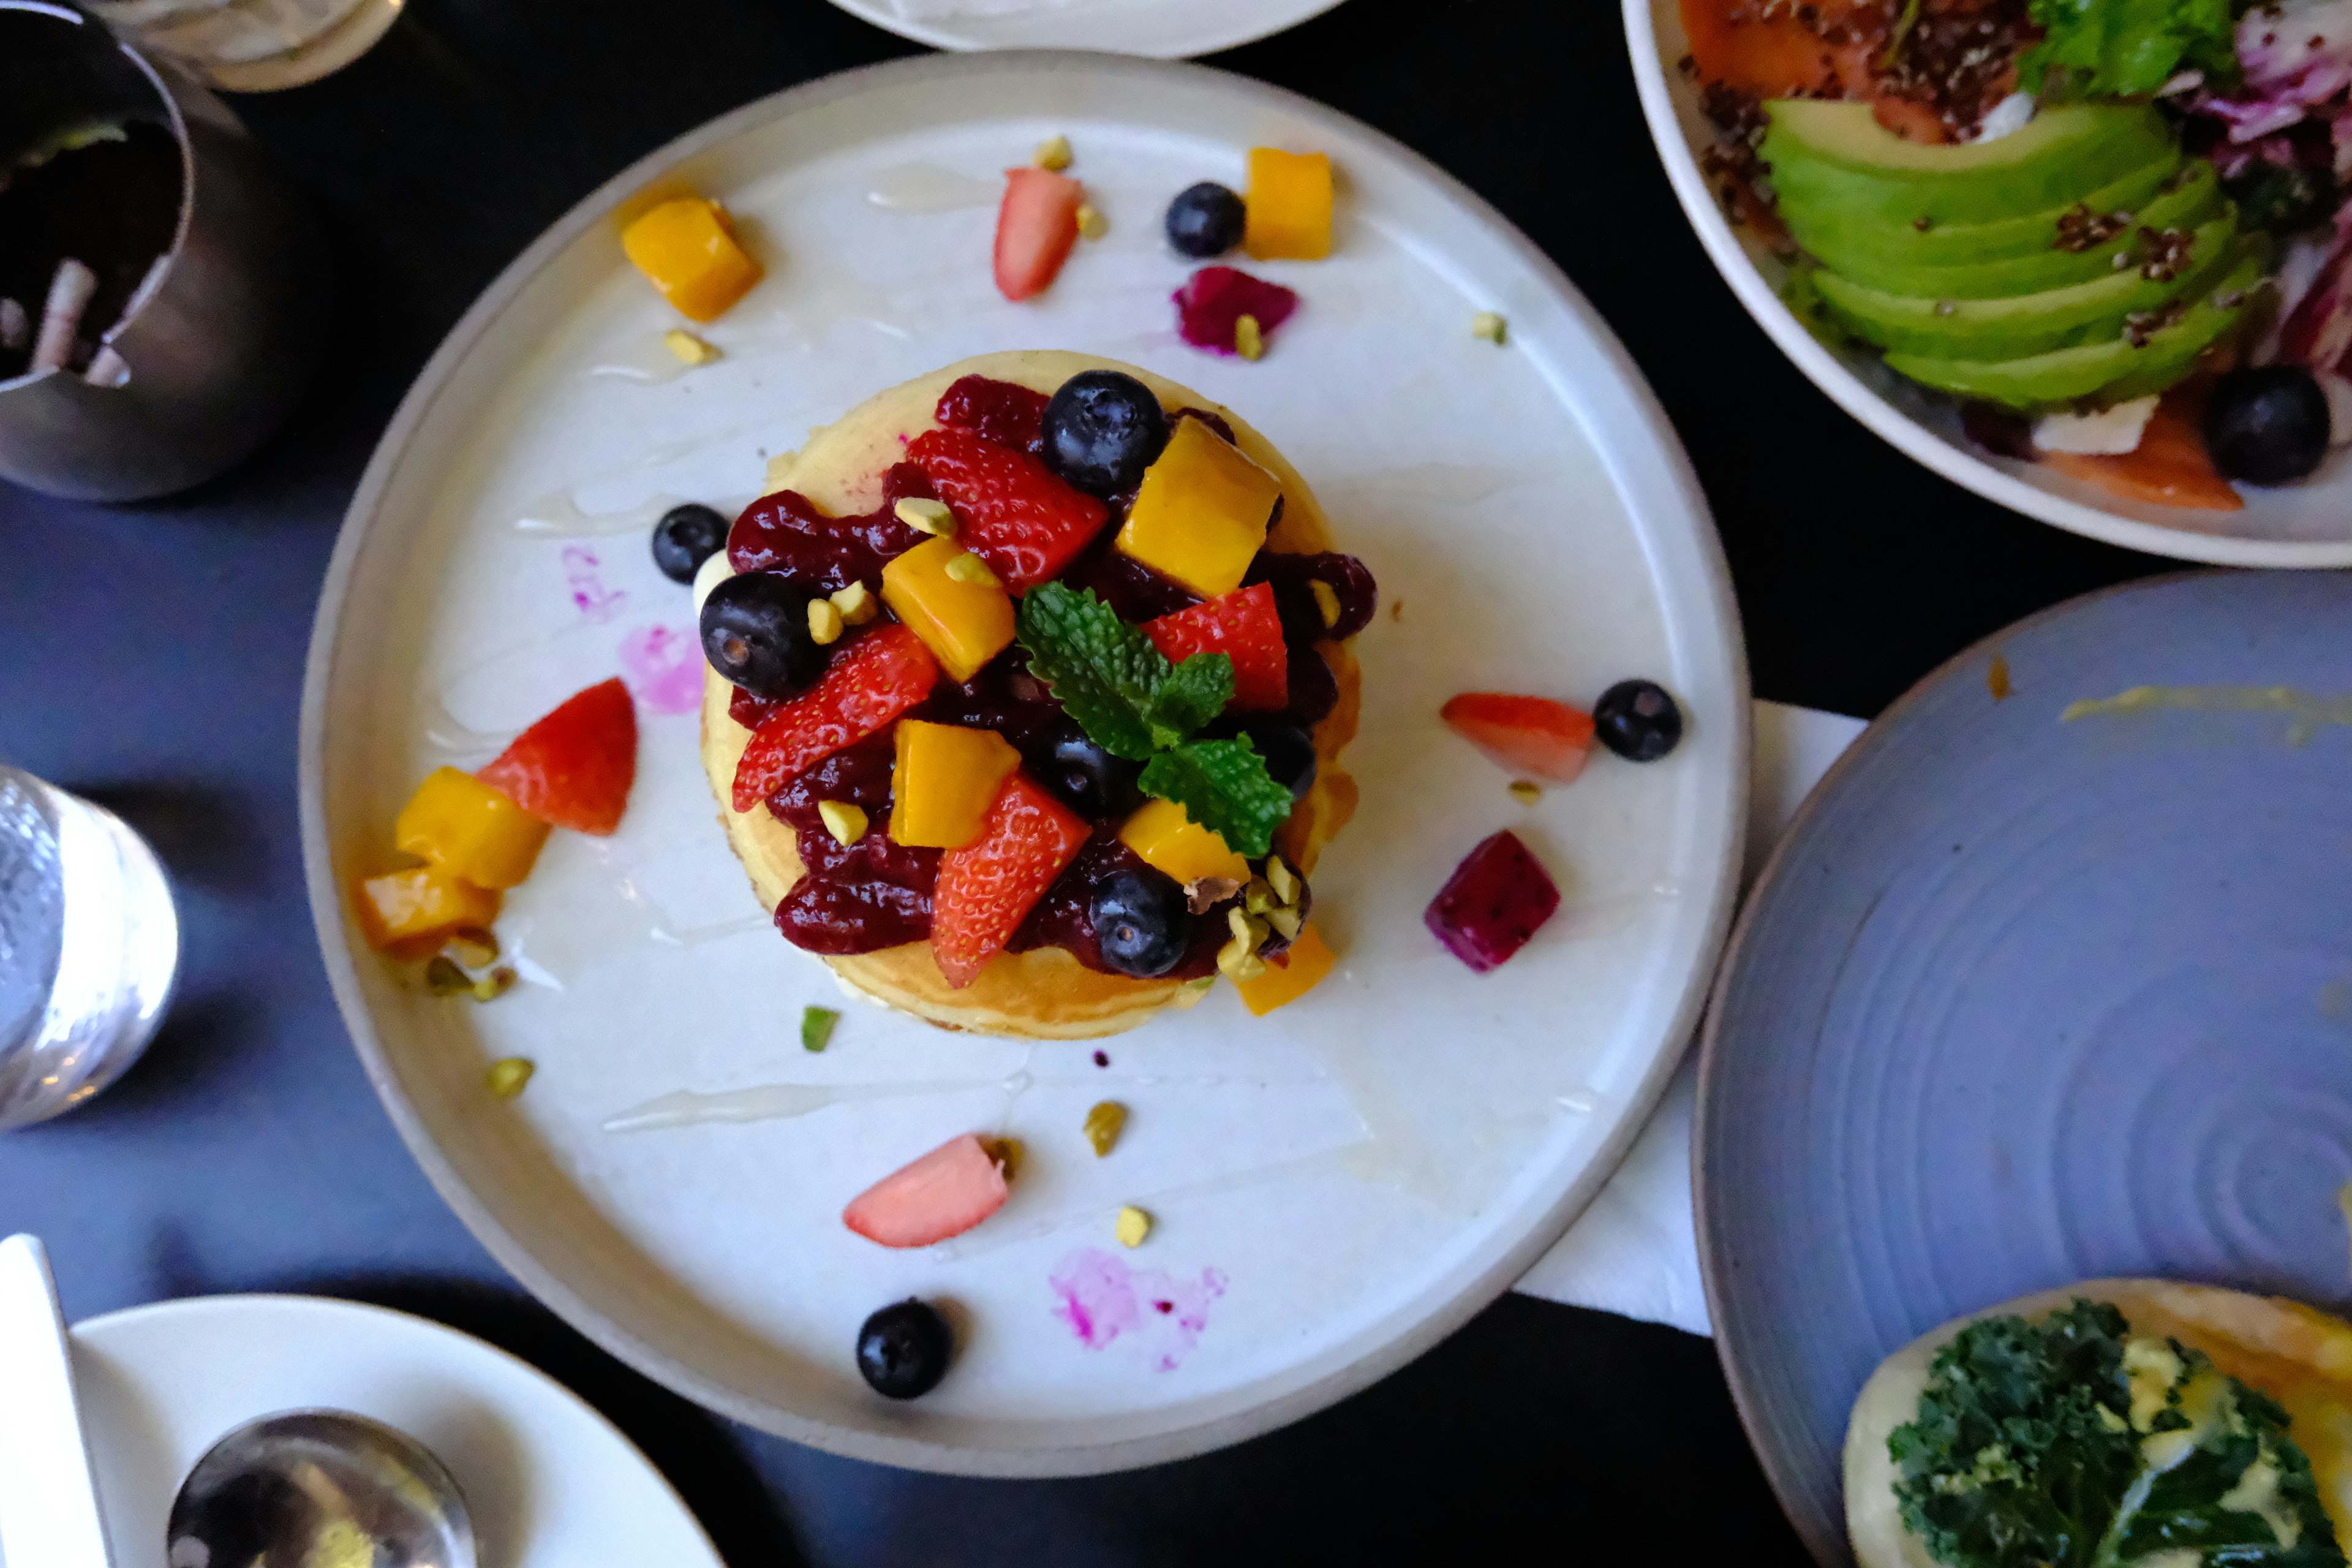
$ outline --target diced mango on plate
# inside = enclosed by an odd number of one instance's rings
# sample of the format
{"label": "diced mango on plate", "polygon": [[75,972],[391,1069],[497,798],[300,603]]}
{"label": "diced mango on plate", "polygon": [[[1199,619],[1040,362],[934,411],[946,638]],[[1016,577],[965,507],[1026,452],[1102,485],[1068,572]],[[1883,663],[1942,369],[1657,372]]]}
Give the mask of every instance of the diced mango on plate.
{"label": "diced mango on plate", "polygon": [[960,849],[978,838],[1004,779],[1020,764],[1019,752],[996,731],[908,719],[899,721],[895,732],[896,758],[892,782],[893,805],[887,836],[900,846]]}
{"label": "diced mango on plate", "polygon": [[1246,884],[1251,875],[1246,860],[1213,831],[1192,822],[1181,805],[1166,799],[1151,799],[1129,816],[1120,828],[1119,837],[1138,857],[1183,886],[1208,878],[1223,878]]}
{"label": "diced mango on plate", "polygon": [[1118,550],[1203,598],[1217,598],[1239,587],[1250,563],[1263,547],[1281,488],[1280,479],[1196,418],[1177,419],[1165,448],[1145,473],[1129,514],[1115,541]]}
{"label": "diced mango on plate", "polygon": [[394,827],[395,846],[404,852],[419,856],[459,879],[481,889],[502,889],[519,885],[528,877],[551,828],[549,824],[526,811],[504,792],[457,768],[444,766],[428,775],[399,814]]}
{"label": "diced mango on plate", "polygon": [[740,244],[729,215],[718,203],[698,197],[680,197],[660,203],[632,220],[621,234],[625,254],[680,313],[698,322],[711,322],[736,303],[764,275],[762,268]]}
{"label": "diced mango on plate", "polygon": [[1323,153],[1300,154],[1262,146],[1249,152],[1244,247],[1256,259],[1322,259],[1331,249],[1334,188],[1330,160]]}
{"label": "diced mango on plate", "polygon": [[366,942],[378,950],[417,947],[465,927],[487,927],[496,919],[500,895],[466,881],[438,867],[426,866],[364,879],[354,888],[354,911]]}
{"label": "diced mango on plate", "polygon": [[1011,598],[992,575],[958,569],[958,563],[971,553],[954,538],[934,537],[895,557],[883,568],[883,602],[928,647],[953,682],[966,682],[1013,641],[1016,616]]}

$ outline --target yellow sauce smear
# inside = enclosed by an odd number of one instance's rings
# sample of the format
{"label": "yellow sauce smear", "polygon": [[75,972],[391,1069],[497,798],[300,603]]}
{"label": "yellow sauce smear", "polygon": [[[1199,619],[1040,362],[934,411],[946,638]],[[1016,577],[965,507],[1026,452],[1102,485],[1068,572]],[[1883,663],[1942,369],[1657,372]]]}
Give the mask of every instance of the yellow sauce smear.
{"label": "yellow sauce smear", "polygon": [[2076,700],[2061,714],[2063,723],[2095,716],[2119,716],[2163,710],[2221,712],[2276,712],[2291,720],[2286,738],[2290,744],[2306,744],[2323,727],[2352,725],[2352,697],[2324,696],[2284,686],[2262,687],[2217,685],[2172,687],[2139,686],[2109,698]]}

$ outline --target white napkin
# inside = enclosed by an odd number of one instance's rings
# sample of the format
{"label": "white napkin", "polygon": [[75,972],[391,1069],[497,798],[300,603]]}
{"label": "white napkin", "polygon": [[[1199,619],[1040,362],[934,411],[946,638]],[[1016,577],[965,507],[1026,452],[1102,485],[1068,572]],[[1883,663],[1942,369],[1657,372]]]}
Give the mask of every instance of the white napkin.
{"label": "white napkin", "polygon": [[[1711,1333],[1699,1273],[1692,1206],[1690,1137],[1696,1063],[1694,1050],[1685,1059],[1654,1113],[1612,1178],[1559,1243],[1532,1268],[1516,1289],[1553,1300],[1668,1324],[1702,1336]],[[1864,726],[1861,720],[1760,700],[1754,705],[1754,764],[1743,887],[1753,880],[1811,788]]]}

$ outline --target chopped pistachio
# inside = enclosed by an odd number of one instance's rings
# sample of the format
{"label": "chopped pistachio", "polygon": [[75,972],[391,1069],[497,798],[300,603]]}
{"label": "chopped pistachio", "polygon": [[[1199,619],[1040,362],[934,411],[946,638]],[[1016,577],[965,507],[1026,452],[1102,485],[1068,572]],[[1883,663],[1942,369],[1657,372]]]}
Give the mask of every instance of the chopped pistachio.
{"label": "chopped pistachio", "polygon": [[528,1058],[510,1058],[501,1059],[491,1064],[486,1075],[487,1087],[492,1095],[501,1100],[512,1100],[521,1092],[535,1072],[535,1064]]}
{"label": "chopped pistachio", "polygon": [[830,601],[840,613],[843,622],[848,626],[862,626],[874,620],[880,611],[879,602],[863,582],[856,582],[830,595]]}
{"label": "chopped pistachio", "polygon": [[982,1138],[982,1149],[999,1167],[1008,1182],[1017,1175],[1025,1157],[1025,1148],[1018,1138]]}
{"label": "chopped pistachio", "polygon": [[838,1010],[811,1005],[804,1007],[801,1026],[801,1042],[805,1052],[819,1053],[825,1049],[841,1016]]}
{"label": "chopped pistachio", "polygon": [[1238,984],[1260,978],[1265,972],[1267,966],[1255,952],[1255,944],[1241,937],[1236,937],[1219,951],[1217,961],[1220,971]]}
{"label": "chopped pistachio", "polygon": [[968,551],[945,563],[944,573],[952,581],[973,584],[999,585],[999,580],[985,561]]}
{"label": "chopped pistachio", "polygon": [[1127,1107],[1116,1100],[1104,1100],[1091,1107],[1085,1119],[1082,1130],[1097,1157],[1107,1156],[1120,1137],[1128,1114]]}
{"label": "chopped pistachio", "polygon": [[1501,314],[1492,311],[1482,311],[1474,316],[1472,326],[1473,335],[1499,346],[1505,343],[1507,337],[1507,325],[1505,318]]}
{"label": "chopped pistachio", "polygon": [[1074,160],[1073,149],[1066,134],[1057,134],[1038,144],[1033,155],[1033,165],[1048,171],[1058,173],[1070,167]]}
{"label": "chopped pistachio", "polygon": [[1244,908],[1248,914],[1263,916],[1280,903],[1269,881],[1264,878],[1255,878],[1244,889]]}
{"label": "chopped pistachio", "polygon": [[839,608],[828,598],[810,600],[807,609],[807,622],[811,640],[820,647],[828,646],[839,640],[844,632],[845,622]]}
{"label": "chopped pistachio", "polygon": [[1298,900],[1302,885],[1297,876],[1279,855],[1272,855],[1266,860],[1264,876],[1278,904],[1285,907],[1295,905]]}
{"label": "chopped pistachio", "polygon": [[947,503],[934,499],[908,497],[900,500],[895,504],[894,512],[898,521],[919,532],[940,537],[956,537],[958,527],[954,514]]}
{"label": "chopped pistachio", "polygon": [[1269,929],[1264,921],[1245,912],[1241,907],[1229,910],[1228,925],[1235,940],[1245,943],[1253,953],[1265,941]]}
{"label": "chopped pistachio", "polygon": [[1310,580],[1310,589],[1326,629],[1335,626],[1341,615],[1341,605],[1335,589],[1328,584],[1318,578]]}
{"label": "chopped pistachio", "polygon": [[425,978],[427,988],[433,994],[447,996],[470,994],[474,982],[457,964],[446,956],[436,956],[426,965]]}
{"label": "chopped pistachio", "polygon": [[1528,780],[1517,780],[1508,784],[1508,792],[1524,805],[1532,806],[1538,803],[1543,792],[1539,785]]}
{"label": "chopped pistachio", "polygon": [[826,799],[819,804],[818,810],[821,820],[827,832],[845,847],[856,843],[865,836],[869,826],[869,816],[864,809],[851,803]]}
{"label": "chopped pistachio", "polygon": [[455,931],[446,939],[441,951],[443,955],[467,969],[481,969],[496,963],[500,955],[500,950],[495,935],[488,930],[469,926]]}
{"label": "chopped pistachio", "polygon": [[703,340],[681,329],[672,328],[665,333],[664,342],[667,348],[679,360],[689,366],[705,364],[720,357],[720,351]]}
{"label": "chopped pistachio", "polygon": [[1245,313],[1238,317],[1235,325],[1234,347],[1237,353],[1246,361],[1255,361],[1263,356],[1265,346],[1261,325],[1254,315]]}
{"label": "chopped pistachio", "polygon": [[1233,879],[1214,876],[1200,878],[1186,885],[1189,911],[1194,914],[1205,913],[1215,905],[1234,896],[1240,889],[1240,884]]}
{"label": "chopped pistachio", "polygon": [[1145,1210],[1131,1205],[1123,1206],[1118,1212],[1115,1225],[1115,1234],[1122,1246],[1131,1248],[1140,1246],[1150,1234],[1153,1226],[1153,1219]]}
{"label": "chopped pistachio", "polygon": [[1098,240],[1108,234],[1108,224],[1097,209],[1088,204],[1082,203],[1076,211],[1076,221],[1078,231],[1083,237],[1091,240]]}
{"label": "chopped pistachio", "polygon": [[1265,918],[1270,927],[1286,942],[1295,941],[1303,926],[1304,917],[1299,910],[1294,906],[1275,909],[1268,911]]}
{"label": "chopped pistachio", "polygon": [[509,991],[518,980],[517,971],[509,967],[502,966],[473,982],[468,994],[478,1003],[488,1003]]}

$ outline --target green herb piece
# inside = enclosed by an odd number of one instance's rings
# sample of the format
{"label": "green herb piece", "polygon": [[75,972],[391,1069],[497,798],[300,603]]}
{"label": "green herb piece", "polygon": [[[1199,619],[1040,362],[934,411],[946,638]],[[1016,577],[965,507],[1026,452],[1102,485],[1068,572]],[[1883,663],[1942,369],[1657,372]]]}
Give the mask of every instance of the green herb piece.
{"label": "green herb piece", "polygon": [[1889,1436],[1903,1521],[1935,1559],[1951,1568],[2112,1568],[2162,1562],[2306,1568],[2336,1568],[2346,1563],[2318,1495],[2308,1459],[2287,1434],[2286,1414],[2270,1398],[2218,1372],[2203,1355],[2170,1342],[2127,1338],[2128,1324],[2113,1306],[2080,1300],[2036,1322],[2011,1315],[1974,1323],[1936,1355],[1916,1418]]}
{"label": "green herb piece", "polygon": [[2151,95],[2182,69],[2202,71],[2209,86],[2226,89],[2241,79],[2234,38],[2235,21],[2248,9],[2252,0],[2030,0],[2028,13],[2045,37],[2019,58],[2019,84],[2038,97],[2113,98]]}
{"label": "green herb piece", "polygon": [[810,1005],[804,1008],[801,1026],[801,1039],[804,1051],[819,1054],[825,1049],[841,1016],[840,1011]]}
{"label": "green herb piece", "polygon": [[1192,742],[1152,757],[1138,780],[1146,794],[1177,802],[1194,823],[1219,834],[1229,848],[1252,860],[1269,854],[1273,832],[1289,816],[1294,804],[1289,789],[1273,780],[1248,737],[1231,740]]}
{"label": "green herb piece", "polygon": [[1127,761],[1147,761],[1155,750],[1182,738],[1161,740],[1151,721],[1154,696],[1171,671],[1168,661],[1139,629],[1124,621],[1089,590],[1074,590],[1057,582],[1037,587],[1023,598],[1018,617],[1018,639],[1030,657],[1030,672],[1050,688],[1067,713],[1098,745]]}
{"label": "green herb piece", "polygon": [[1187,658],[1160,681],[1153,694],[1146,718],[1157,743],[1163,748],[1181,743],[1223,711],[1233,700],[1234,682],[1231,658],[1222,653],[1200,653]]}

